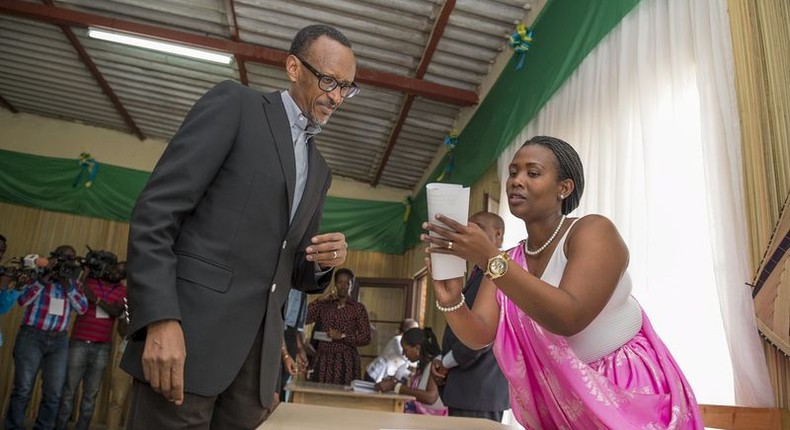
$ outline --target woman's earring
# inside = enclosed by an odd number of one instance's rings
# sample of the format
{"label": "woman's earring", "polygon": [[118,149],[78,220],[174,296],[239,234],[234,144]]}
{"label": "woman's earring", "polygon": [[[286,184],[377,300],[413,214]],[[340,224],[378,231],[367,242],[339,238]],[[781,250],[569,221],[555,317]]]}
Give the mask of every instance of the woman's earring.
{"label": "woman's earring", "polygon": [[559,196],[560,200],[562,200],[566,197],[564,195],[560,194]]}

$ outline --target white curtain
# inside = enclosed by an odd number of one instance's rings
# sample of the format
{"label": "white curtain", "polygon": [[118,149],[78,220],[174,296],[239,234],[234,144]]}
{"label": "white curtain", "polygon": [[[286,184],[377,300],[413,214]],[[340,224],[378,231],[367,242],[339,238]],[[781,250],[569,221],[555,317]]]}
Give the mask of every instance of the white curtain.
{"label": "white curtain", "polygon": [[[506,184],[507,167],[518,148],[532,135],[550,135],[564,139],[579,151],[585,168],[586,186],[580,207],[572,215],[599,213],[613,219],[628,245],[635,295],[688,378],[700,403],[774,406],[766,365],[755,325],[748,280],[746,220],[744,216],[740,141],[726,0],[643,0],[601,43],[498,160],[502,184]],[[509,213],[503,188],[500,209],[506,221],[505,246],[512,246],[526,235],[524,224]],[[529,80],[529,65],[521,72]]]}

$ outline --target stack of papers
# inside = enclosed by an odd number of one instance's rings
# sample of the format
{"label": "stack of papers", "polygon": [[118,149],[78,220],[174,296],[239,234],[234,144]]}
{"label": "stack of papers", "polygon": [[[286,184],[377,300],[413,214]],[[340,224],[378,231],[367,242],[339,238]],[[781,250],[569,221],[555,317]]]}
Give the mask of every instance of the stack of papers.
{"label": "stack of papers", "polygon": [[374,393],[377,392],[375,387],[375,383],[367,381],[361,380],[353,380],[350,385],[353,391],[358,392]]}

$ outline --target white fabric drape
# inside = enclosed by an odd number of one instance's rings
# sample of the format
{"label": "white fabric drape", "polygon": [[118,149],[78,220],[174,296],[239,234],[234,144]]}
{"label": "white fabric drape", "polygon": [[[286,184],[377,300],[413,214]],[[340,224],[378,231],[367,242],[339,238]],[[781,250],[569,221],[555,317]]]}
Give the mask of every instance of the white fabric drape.
{"label": "white fabric drape", "polygon": [[[685,373],[700,403],[774,406],[767,370],[755,325],[750,291],[744,284],[748,279],[746,220],[744,216],[740,141],[726,0],[643,0],[601,43],[498,160],[501,183],[506,184],[507,167],[518,148],[532,135],[550,135],[564,139],[577,149],[585,166],[586,187],[580,207],[572,215],[599,213],[612,219],[630,247],[630,273],[634,280],[634,293]],[[506,223],[505,246],[512,246],[526,235],[524,224],[509,213],[503,188],[499,206]],[[529,79],[529,66],[523,70],[524,79]]]}

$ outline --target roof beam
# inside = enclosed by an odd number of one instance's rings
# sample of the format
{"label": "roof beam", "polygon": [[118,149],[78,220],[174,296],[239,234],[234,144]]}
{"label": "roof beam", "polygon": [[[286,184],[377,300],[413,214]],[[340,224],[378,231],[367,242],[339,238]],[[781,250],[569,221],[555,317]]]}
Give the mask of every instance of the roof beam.
{"label": "roof beam", "polygon": [[[421,59],[415,74],[415,78],[421,80],[427,71],[429,63],[430,63],[445,29],[456,2],[456,0],[445,0],[433,28]],[[395,123],[392,130],[383,154],[371,184],[374,187],[378,185],[389,158],[396,144],[403,125],[404,124],[414,100],[414,94],[407,94],[401,107],[398,118]]]}
{"label": "roof beam", "polygon": [[[145,137],[117,96],[99,70],[72,30],[68,26],[60,24],[60,28],[86,67],[100,86],[115,108],[118,113],[123,119],[133,134],[140,140],[145,140]],[[42,0],[49,6],[53,6],[52,0]]]}
{"label": "roof beam", "polygon": [[[177,42],[203,48],[227,52],[243,60],[270,65],[282,66],[288,54],[284,51],[244,42],[215,38],[172,29],[145,24],[54,6],[44,5],[18,0],[2,0],[0,4],[0,13],[8,14],[56,24],[81,27],[94,26]],[[357,70],[356,80],[361,83],[397,91],[455,105],[466,106],[478,103],[478,97],[476,92],[376,70],[362,68]]]}
{"label": "roof beam", "polygon": [[[232,40],[238,42],[240,41],[236,16],[235,11],[234,0],[225,0],[224,3],[230,31],[231,37]],[[235,54],[235,57],[239,73],[240,81],[243,85],[248,86],[248,77],[245,65],[245,60]]]}
{"label": "roof beam", "polygon": [[1,106],[7,109],[13,113],[19,113],[19,111],[4,98],[0,95],[0,106]]}

